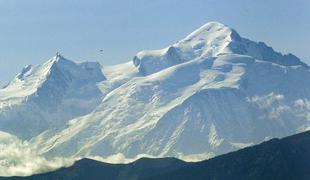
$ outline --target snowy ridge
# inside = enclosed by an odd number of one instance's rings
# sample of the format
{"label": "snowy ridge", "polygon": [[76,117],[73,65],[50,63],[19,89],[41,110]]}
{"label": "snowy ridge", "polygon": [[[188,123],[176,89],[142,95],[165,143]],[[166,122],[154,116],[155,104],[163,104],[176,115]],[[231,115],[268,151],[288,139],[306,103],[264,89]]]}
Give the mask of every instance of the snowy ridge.
{"label": "snowy ridge", "polygon": [[34,67],[33,68],[30,64],[24,68],[23,68],[22,72],[17,75],[13,81],[8,84],[5,88],[0,90],[1,94],[0,98],[2,101],[5,100],[16,98],[22,98],[30,95],[33,94],[46,78],[49,73],[51,68],[53,64],[53,60],[49,60],[48,62],[40,66]]}
{"label": "snowy ridge", "polygon": [[145,51],[141,51],[134,57],[133,61],[134,63],[142,74],[147,75],[154,73],[171,66],[191,60],[198,58],[206,58],[228,53],[233,54],[248,55],[256,59],[272,62],[283,65],[306,65],[295,56],[291,54],[285,55],[274,51],[272,48],[261,42],[257,43],[241,37],[236,31],[227,26],[217,22],[211,22],[204,25],[189,35],[184,39],[169,47],[161,50]]}
{"label": "snowy ridge", "polygon": [[0,90],[0,124],[1,129],[19,136],[23,138],[32,136],[46,130],[52,126],[55,128],[64,124],[71,118],[90,112],[101,101],[100,91],[96,84],[105,79],[101,71],[101,65],[98,63],[87,62],[78,64],[68,60],[58,55],[41,65],[33,67],[27,65],[6,88]]}
{"label": "snowy ridge", "polygon": [[[53,78],[56,73],[60,73],[69,72],[70,75],[78,77],[82,79],[86,79],[90,78],[101,82],[104,78],[100,71],[101,64],[89,62],[77,64],[66,59],[61,56],[56,56],[43,64],[35,67],[28,65],[23,68],[22,72],[17,75],[4,89],[0,89],[0,101],[6,100],[12,98],[23,98],[31,95],[35,93],[38,89],[42,87],[44,82],[46,82],[49,78]],[[87,70],[83,73],[81,73],[80,69]]]}

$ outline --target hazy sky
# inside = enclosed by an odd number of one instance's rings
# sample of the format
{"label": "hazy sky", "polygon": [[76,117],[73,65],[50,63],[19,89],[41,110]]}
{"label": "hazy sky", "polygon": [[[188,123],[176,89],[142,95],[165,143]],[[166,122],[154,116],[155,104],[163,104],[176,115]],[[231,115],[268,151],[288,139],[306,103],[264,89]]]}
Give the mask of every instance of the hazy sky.
{"label": "hazy sky", "polygon": [[[310,64],[310,0],[153,0],[28,0],[0,0],[0,85],[3,85],[11,79],[27,64],[38,64],[47,60],[54,55],[56,51],[62,52],[68,59],[84,61],[84,60],[99,61],[104,64],[113,64],[128,61],[139,51],[145,49],[155,49],[162,48],[179,40],[192,31],[209,21],[219,21],[236,29],[243,36],[258,41],[263,41],[277,50],[285,53],[291,52]],[[105,54],[99,55],[99,49],[103,49]]]}

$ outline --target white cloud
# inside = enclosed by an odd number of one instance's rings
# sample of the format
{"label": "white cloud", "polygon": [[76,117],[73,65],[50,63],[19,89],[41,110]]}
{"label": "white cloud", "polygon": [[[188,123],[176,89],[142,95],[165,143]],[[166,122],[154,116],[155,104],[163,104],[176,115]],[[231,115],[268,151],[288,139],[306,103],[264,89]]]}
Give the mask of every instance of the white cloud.
{"label": "white cloud", "polygon": [[107,157],[95,156],[89,156],[86,158],[92,159],[97,161],[106,162],[104,163],[119,164],[130,163],[144,157],[151,158],[156,158],[156,157],[151,155],[145,154],[141,154],[133,158],[126,158],[122,153],[118,153]]}
{"label": "white cloud", "polygon": [[49,160],[42,156],[37,154],[30,146],[27,142],[24,142],[15,137],[7,133],[0,132],[0,176],[26,176],[34,174],[46,172],[54,170],[64,166],[69,166],[75,161],[71,159],[57,158],[49,159]]}
{"label": "white cloud", "polygon": [[[107,157],[95,156],[88,156],[87,158],[102,162],[113,164],[125,164],[130,163],[142,158],[164,158],[161,156],[155,156],[147,154],[140,154],[135,157],[131,158],[129,158],[125,157],[122,153],[118,153]],[[204,160],[209,159],[215,156],[215,154],[211,152],[207,153],[197,154],[188,155],[184,155],[180,153],[177,153],[177,157],[182,160],[188,162],[196,162]]]}
{"label": "white cloud", "polygon": [[281,103],[285,98],[284,96],[280,94],[276,94],[272,92],[273,93],[267,94],[269,95],[259,96],[255,96],[247,99],[248,101],[249,102],[257,104],[260,108],[268,108],[277,104]]}
{"label": "white cloud", "polygon": [[[276,119],[274,120],[284,119],[290,117],[294,117],[310,121],[310,101],[307,99],[298,99],[294,101],[291,102],[291,103],[286,100],[284,96],[280,94],[271,93],[263,96],[259,96],[249,97],[247,100],[255,105],[260,109],[263,110],[268,113],[267,117],[270,119]],[[301,131],[303,131],[303,129],[309,129],[310,127],[307,123],[304,127],[300,127]]]}

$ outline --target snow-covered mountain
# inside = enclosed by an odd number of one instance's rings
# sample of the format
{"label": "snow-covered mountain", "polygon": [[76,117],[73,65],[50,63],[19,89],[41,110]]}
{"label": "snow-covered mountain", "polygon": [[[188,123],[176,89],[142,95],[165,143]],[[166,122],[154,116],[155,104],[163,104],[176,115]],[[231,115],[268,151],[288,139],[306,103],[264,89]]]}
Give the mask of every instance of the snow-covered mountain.
{"label": "snow-covered mountain", "polygon": [[206,24],[189,35],[184,39],[164,49],[158,50],[139,52],[133,59],[134,64],[138,67],[140,72],[147,75],[157,72],[174,65],[197,59],[205,59],[209,57],[213,57],[225,54],[234,54],[247,55],[257,59],[276,63],[280,65],[306,65],[297,58],[297,57],[291,54],[285,55],[276,52],[270,47],[261,42],[257,43],[241,37],[236,31],[222,24],[215,22],[211,22]]}
{"label": "snow-covered mountain", "polygon": [[71,119],[78,116],[84,115],[92,111],[101,101],[101,93],[96,84],[106,79],[101,72],[101,65],[97,63],[87,62],[78,64],[68,60],[58,55],[45,63],[35,67],[27,66],[16,76],[14,80],[7,85],[4,89],[0,89],[0,130],[14,134],[22,138],[30,138],[46,130],[62,127]]}
{"label": "snow-covered mountain", "polygon": [[[33,137],[30,142],[38,149],[39,153],[48,156],[108,156],[121,153],[128,157],[134,157],[140,154],[147,154],[157,156],[172,156],[190,160],[202,159],[217,155],[274,137],[281,137],[303,131],[310,127],[310,67],[293,55],[282,55],[263,43],[257,43],[241,37],[235,30],[216,22],[211,22],[203,26],[180,41],[164,49],[140,52],[134,57],[132,62],[113,66],[104,66],[100,70],[100,65],[87,63],[77,64],[56,56],[62,61],[52,60],[36,68],[26,67],[20,75],[5,88],[0,91],[1,106],[0,121],[2,130],[23,137]],[[51,71],[51,64],[59,64],[59,68]],[[29,129],[19,128],[23,122]]]}

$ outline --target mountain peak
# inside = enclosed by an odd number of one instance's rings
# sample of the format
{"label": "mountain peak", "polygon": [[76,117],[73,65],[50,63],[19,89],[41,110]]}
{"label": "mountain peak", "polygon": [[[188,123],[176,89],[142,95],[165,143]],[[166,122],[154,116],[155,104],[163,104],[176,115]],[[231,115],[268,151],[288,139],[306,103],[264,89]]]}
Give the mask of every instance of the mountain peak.
{"label": "mountain peak", "polygon": [[[35,66],[29,65],[24,67],[20,73],[6,86],[2,90],[8,96],[15,93],[12,92],[19,92],[20,97],[25,97],[30,95],[36,93],[38,89],[48,82],[65,81],[74,81],[74,79],[77,81],[98,82],[104,80],[105,78],[101,70],[101,65],[96,62],[86,62],[78,63],[68,60],[58,53],[46,62],[42,64]],[[55,84],[58,88],[61,84]]]}
{"label": "mountain peak", "polygon": [[60,59],[64,59],[64,57],[58,52],[57,51],[55,58],[58,62]]}
{"label": "mountain peak", "polygon": [[185,41],[193,40],[197,39],[201,39],[208,40],[208,38],[217,38],[220,36],[222,36],[236,38],[240,41],[240,37],[238,33],[234,30],[226,25],[223,24],[218,22],[213,21],[205,24],[187,36],[184,40]]}
{"label": "mountain peak", "polygon": [[76,64],[76,63],[70,60],[69,60],[59,53],[56,53],[56,55],[50,59],[47,63],[50,64],[69,64],[73,65]]}
{"label": "mountain peak", "polygon": [[[8,86],[0,90],[0,106],[4,108],[13,106],[17,107],[16,112],[22,111],[25,114],[29,111],[38,112],[38,119],[36,119],[31,115],[25,115],[25,119],[28,119],[24,121],[14,115],[6,117],[8,120],[3,122],[0,115],[0,127],[7,126],[6,132],[15,132],[20,138],[29,138],[47,129],[51,126],[56,127],[60,126],[68,120],[74,117],[83,115],[93,110],[101,101],[101,92],[96,84],[106,79],[99,63],[88,62],[76,63],[69,60],[60,55],[56,55],[45,63],[35,66],[26,66],[19,75],[10,82]],[[47,115],[41,118],[39,111]],[[13,125],[18,122],[19,126],[15,126]],[[21,107],[26,109],[19,109],[19,105]],[[35,123],[29,123],[29,121],[33,122]]]}
{"label": "mountain peak", "polygon": [[103,80],[105,79],[103,73],[102,75],[101,66],[98,62],[87,62],[89,61],[77,63],[66,58],[59,53],[58,53],[46,63],[40,66],[50,71],[49,72],[49,74],[53,73],[57,73],[59,77],[66,75],[70,76],[70,78],[84,79]]}
{"label": "mountain peak", "polygon": [[133,62],[135,65],[143,75],[149,75],[180,63],[198,59],[206,59],[212,57],[217,57],[224,54],[234,54],[250,56],[255,59],[269,62],[285,66],[295,66],[297,65],[308,66],[298,58],[292,54],[284,55],[278,52],[274,51],[272,47],[267,46],[265,43],[252,41],[242,37],[233,29],[219,22],[209,22],[194,31],[180,41],[166,48],[158,50],[153,50],[141,51],[134,57]]}
{"label": "mountain peak", "polygon": [[209,22],[199,28],[190,34],[180,41],[166,48],[159,50],[141,51],[134,57],[133,62],[142,74],[147,75],[154,73],[171,66],[199,58],[207,58],[216,56],[223,53],[232,53],[229,47],[228,49],[230,43],[234,41],[241,41],[241,38],[237,32],[231,28],[223,24],[216,22]]}

